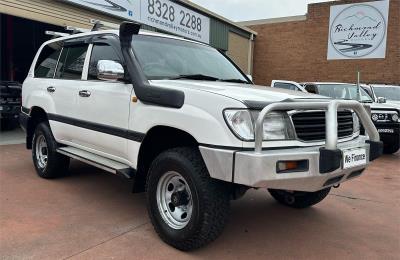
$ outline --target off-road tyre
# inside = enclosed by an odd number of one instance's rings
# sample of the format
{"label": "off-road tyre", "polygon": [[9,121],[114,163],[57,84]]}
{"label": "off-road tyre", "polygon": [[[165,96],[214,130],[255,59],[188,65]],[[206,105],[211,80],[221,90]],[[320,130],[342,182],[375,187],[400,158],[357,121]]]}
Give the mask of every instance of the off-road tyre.
{"label": "off-road tyre", "polygon": [[[226,184],[211,178],[202,159],[201,155],[197,148],[188,148],[187,147],[170,149],[162,153],[153,161],[148,174],[146,184],[148,213],[155,230],[163,241],[171,246],[183,251],[189,251],[202,247],[216,239],[222,232],[227,222],[230,211],[230,207],[229,190]],[[193,208],[189,222],[181,229],[174,229],[165,221],[161,215],[157,201],[157,188],[161,178],[170,171],[178,172],[185,180],[190,189]]]}
{"label": "off-road tyre", "polygon": [[275,200],[284,205],[289,207],[296,208],[300,209],[310,207],[322,201],[329,193],[331,188],[327,188],[319,191],[313,192],[305,192],[297,191],[291,192],[283,190],[279,190],[271,189],[268,190],[271,195]]}
{"label": "off-road tyre", "polygon": [[[68,173],[70,158],[61,154],[57,153],[57,144],[54,138],[49,125],[47,122],[41,122],[36,127],[32,141],[32,157],[35,168],[38,175],[43,178],[47,179],[51,179],[64,176]],[[39,162],[37,155],[37,144],[43,137],[47,145],[47,162],[44,167]]]}

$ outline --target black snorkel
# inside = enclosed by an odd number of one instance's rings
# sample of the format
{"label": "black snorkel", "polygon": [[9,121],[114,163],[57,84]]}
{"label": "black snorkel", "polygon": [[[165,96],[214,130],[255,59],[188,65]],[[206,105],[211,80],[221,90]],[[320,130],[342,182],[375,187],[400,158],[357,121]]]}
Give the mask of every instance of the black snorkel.
{"label": "black snorkel", "polygon": [[132,47],[132,40],[133,36],[138,34],[141,26],[140,24],[131,22],[122,22],[119,29],[119,34],[122,54],[125,61],[125,65],[131,82],[134,88],[135,94],[140,101],[146,104],[175,108],[180,108],[183,106],[185,98],[184,92],[177,90],[153,86],[149,84],[149,82],[143,72],[137,59],[134,51]]}

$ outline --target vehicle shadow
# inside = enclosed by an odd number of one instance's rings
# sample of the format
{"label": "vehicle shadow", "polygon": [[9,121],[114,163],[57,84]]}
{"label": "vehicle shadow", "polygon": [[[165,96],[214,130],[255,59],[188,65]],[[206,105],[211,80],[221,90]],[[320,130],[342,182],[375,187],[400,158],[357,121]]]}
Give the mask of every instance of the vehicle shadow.
{"label": "vehicle shadow", "polygon": [[[312,237],[319,234],[318,229],[322,229],[328,225],[332,228],[334,226],[340,226],[340,216],[329,214],[317,206],[302,210],[289,208],[279,204],[270,196],[266,190],[250,190],[243,198],[236,201],[232,201],[232,207],[229,222],[220,238],[212,244],[205,248],[218,248],[226,243],[236,243],[245,244],[250,242],[253,243],[259,239],[262,241],[274,240],[279,237],[283,240],[290,241],[288,238],[296,239],[299,235],[306,237]],[[134,214],[145,215],[147,217],[145,193],[132,194],[132,182],[79,162],[73,161],[70,167],[71,174],[63,180],[64,183],[75,184],[75,182],[85,189],[85,196],[98,200],[111,200],[114,204],[103,204],[105,213],[110,210],[107,206],[110,206],[116,215],[124,214],[128,211]],[[203,249],[196,251],[201,254]],[[132,218],[136,218],[133,214]]]}

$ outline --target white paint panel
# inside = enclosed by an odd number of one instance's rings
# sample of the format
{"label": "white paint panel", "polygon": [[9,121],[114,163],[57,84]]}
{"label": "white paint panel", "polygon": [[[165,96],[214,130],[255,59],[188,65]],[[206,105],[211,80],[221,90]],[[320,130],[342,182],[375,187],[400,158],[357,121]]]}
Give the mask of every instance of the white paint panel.
{"label": "white paint panel", "polygon": [[367,164],[367,160],[366,149],[355,149],[351,150],[343,151],[343,169],[347,169],[362,165],[366,165]]}

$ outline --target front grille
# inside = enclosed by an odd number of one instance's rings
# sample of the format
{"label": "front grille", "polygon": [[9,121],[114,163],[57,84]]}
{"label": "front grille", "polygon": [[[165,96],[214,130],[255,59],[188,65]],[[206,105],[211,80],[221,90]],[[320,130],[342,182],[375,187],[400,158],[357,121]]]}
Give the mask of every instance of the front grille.
{"label": "front grille", "polygon": [[[292,119],[298,139],[305,141],[318,141],[325,140],[325,131],[326,133],[325,124],[325,111],[316,111],[314,112],[303,112],[297,113],[292,115]],[[342,138],[353,135],[353,117],[352,112],[348,111],[338,111],[338,137]]]}

